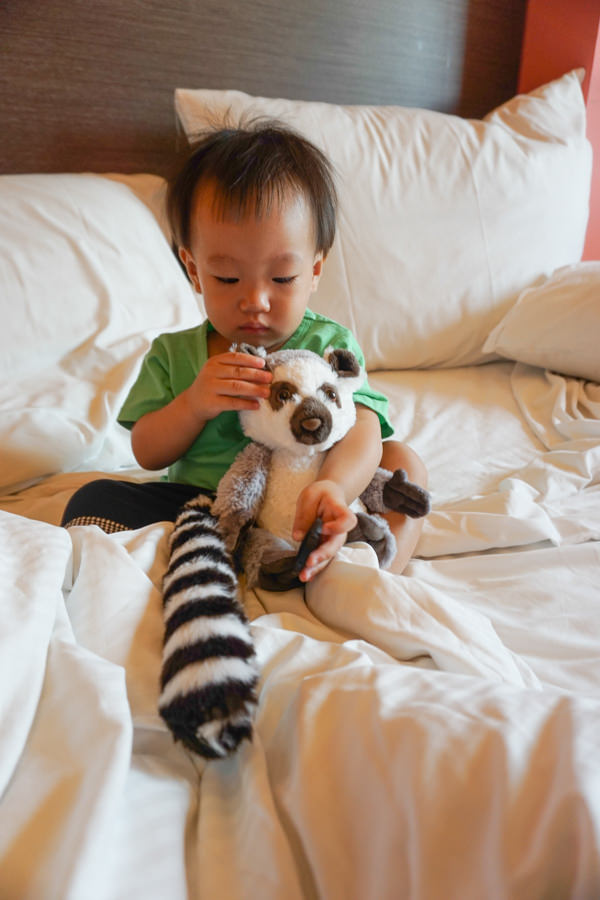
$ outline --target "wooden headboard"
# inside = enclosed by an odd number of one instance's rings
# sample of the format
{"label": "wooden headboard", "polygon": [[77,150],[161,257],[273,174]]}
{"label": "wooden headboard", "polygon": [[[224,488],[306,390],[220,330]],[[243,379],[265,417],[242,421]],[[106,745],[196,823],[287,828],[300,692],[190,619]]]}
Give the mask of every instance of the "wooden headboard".
{"label": "wooden headboard", "polygon": [[[370,0],[306,0],[300,5],[277,0],[231,0],[224,6],[209,0],[5,0],[0,5],[0,173],[76,171],[151,172],[169,176],[185,143],[177,134],[173,97],[175,87],[235,88],[251,94],[356,104],[366,103],[417,106],[478,118],[522,89],[526,91],[577,66],[586,68],[584,87],[588,111],[588,134],[600,159],[600,4],[595,0]],[[600,165],[595,166],[585,257],[600,258]]]}
{"label": "wooden headboard", "polygon": [[419,106],[470,116],[481,116],[516,93],[527,0],[373,0],[368,4],[354,0],[306,0],[298,5],[275,0],[232,0],[225,5],[203,0],[6,0],[0,6],[0,105],[3,137],[0,142],[1,172],[103,171],[168,173],[174,162],[177,142],[173,97],[175,87],[236,88],[254,94],[347,103],[382,103]]}

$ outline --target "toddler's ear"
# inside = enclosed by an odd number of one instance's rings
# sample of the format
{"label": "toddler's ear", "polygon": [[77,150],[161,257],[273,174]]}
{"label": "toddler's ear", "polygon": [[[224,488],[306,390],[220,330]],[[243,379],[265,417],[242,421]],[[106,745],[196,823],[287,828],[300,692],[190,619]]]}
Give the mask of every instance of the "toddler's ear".
{"label": "toddler's ear", "polygon": [[194,259],[190,252],[184,247],[179,247],[178,252],[179,257],[185,268],[189,278],[196,292],[200,294],[202,293],[202,288],[198,273],[196,264]]}
{"label": "toddler's ear", "polygon": [[316,291],[322,273],[325,257],[322,251],[319,251],[315,256],[313,264],[313,275],[311,288],[312,292]]}

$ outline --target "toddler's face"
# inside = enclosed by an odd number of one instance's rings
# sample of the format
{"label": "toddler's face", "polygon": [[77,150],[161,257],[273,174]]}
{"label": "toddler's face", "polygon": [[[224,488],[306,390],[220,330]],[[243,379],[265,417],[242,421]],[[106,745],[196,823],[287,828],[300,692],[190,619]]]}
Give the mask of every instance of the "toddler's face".
{"label": "toddler's face", "polygon": [[213,187],[208,185],[198,188],[192,208],[190,248],[180,248],[180,255],[196,290],[202,294],[208,318],[227,343],[243,342],[273,350],[285,343],[301,322],[311,294],[316,290],[322,269],[323,254],[314,250],[314,231],[310,210],[304,198],[292,195],[279,205],[275,203],[269,213],[257,218],[253,210],[239,218],[219,216],[215,210]]}

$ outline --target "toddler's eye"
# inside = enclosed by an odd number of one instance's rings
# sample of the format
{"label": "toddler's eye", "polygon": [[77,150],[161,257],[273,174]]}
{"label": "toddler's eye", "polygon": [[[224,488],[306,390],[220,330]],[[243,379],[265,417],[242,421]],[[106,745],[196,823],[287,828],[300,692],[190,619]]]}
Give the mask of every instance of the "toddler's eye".
{"label": "toddler's eye", "polygon": [[293,275],[294,276],[280,277],[274,277],[273,280],[275,283],[282,284],[289,284],[296,280],[297,276]]}
{"label": "toddler's eye", "polygon": [[239,279],[235,277],[230,277],[214,276],[218,282],[222,283],[223,284],[233,284],[238,283]]}

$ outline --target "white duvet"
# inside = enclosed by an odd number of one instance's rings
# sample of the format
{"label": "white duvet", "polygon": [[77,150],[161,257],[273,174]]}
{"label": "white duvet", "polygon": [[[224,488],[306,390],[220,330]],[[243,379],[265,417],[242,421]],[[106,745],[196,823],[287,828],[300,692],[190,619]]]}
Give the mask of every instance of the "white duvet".
{"label": "white duvet", "polygon": [[206,764],[174,745],[156,711],[161,642],[160,588],[170,524],[107,536],[95,528],[59,529],[55,524],[71,491],[88,475],[59,475],[0,502],[1,625],[0,896],[3,900],[91,900],[213,898],[362,900],[468,898],[597,898],[600,889],[600,386],[518,364],[496,363],[478,368],[374,374],[370,381],[390,395],[398,436],[412,443],[429,466],[434,506],[412,562],[402,577],[380,572],[368,546],[349,546],[307,590],[278,595],[260,591],[246,596],[262,672],[255,740],[230,760]]}

